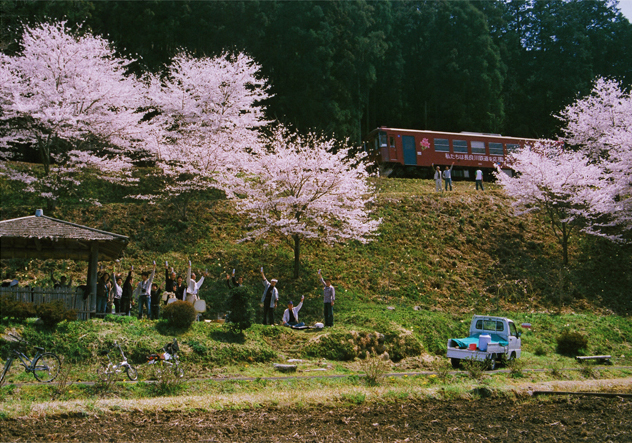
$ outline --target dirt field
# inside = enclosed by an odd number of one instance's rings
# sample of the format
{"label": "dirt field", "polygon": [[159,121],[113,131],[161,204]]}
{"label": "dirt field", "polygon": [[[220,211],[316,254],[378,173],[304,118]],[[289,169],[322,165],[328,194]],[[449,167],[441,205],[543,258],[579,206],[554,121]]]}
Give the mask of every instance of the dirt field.
{"label": "dirt field", "polygon": [[541,400],[515,401],[491,398],[473,401],[439,401],[416,404],[410,402],[332,409],[320,407],[294,411],[268,408],[245,411],[138,413],[118,415],[83,416],[78,415],[49,417],[42,419],[6,419],[0,422],[0,440],[4,442],[21,441],[93,441],[104,442],[127,441],[153,441],[255,442],[260,441],[287,442],[348,442],[363,441],[460,442],[507,441],[526,442],[632,442],[632,400],[617,398],[573,397]]}

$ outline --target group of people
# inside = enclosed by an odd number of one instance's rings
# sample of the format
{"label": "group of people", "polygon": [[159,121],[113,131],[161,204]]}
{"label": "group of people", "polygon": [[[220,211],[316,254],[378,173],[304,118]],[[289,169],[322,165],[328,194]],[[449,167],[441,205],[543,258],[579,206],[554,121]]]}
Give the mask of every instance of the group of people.
{"label": "group of people", "polygon": [[[261,301],[263,308],[263,319],[262,324],[275,325],[274,312],[277,307],[279,298],[278,288],[276,287],[278,280],[273,278],[269,282],[265,276],[263,266],[260,271],[263,281],[264,289]],[[318,270],[318,277],[323,286],[324,314],[325,321],[324,326],[329,327],[333,326],[333,306],[335,302],[335,289],[331,284],[331,280],[324,280],[320,270]],[[303,295],[299,304],[295,307],[293,301],[289,301],[287,309],[284,312],[282,318],[282,324],[289,327],[298,328],[305,326],[305,323],[299,321],[299,312],[303,305],[304,297]]]}
{"label": "group of people", "polygon": [[138,304],[138,318],[145,316],[149,319],[158,319],[160,315],[160,302],[166,305],[170,299],[194,302],[198,299],[198,292],[208,274],[207,272],[197,281],[196,274],[192,272],[190,261],[185,277],[176,273],[173,267],[169,268],[168,262],[165,262],[165,287],[164,292],[154,281],[156,270],[156,264],[154,261],[152,271],[141,271],[141,279],[134,287],[133,275],[135,267],[131,266],[124,282],[122,273],[101,271],[98,275],[97,286],[97,314],[104,314],[111,312],[130,316],[135,299]]}
{"label": "group of people", "polygon": [[[434,178],[436,186],[435,188],[436,192],[443,192],[442,183],[442,178],[445,184],[445,191],[452,190],[452,180],[451,175],[454,164],[454,161],[450,167],[445,166],[442,172],[440,166],[432,165],[435,170],[434,174]],[[476,190],[479,190],[479,188],[484,191],[483,182],[483,173],[481,169],[476,169],[475,176]]]}
{"label": "group of people", "polygon": [[[98,274],[97,291],[97,314],[105,314],[111,312],[131,316],[135,300],[138,305],[138,318],[158,319],[160,315],[160,301],[164,305],[176,300],[185,300],[193,303],[199,298],[197,294],[209,273],[204,273],[198,281],[191,267],[190,262],[185,276],[179,274],[165,262],[165,289],[161,289],[154,280],[156,275],[156,263],[154,262],[151,271],[142,271],[140,280],[134,285],[134,267],[131,266],[123,282],[123,273],[102,271]],[[263,281],[264,289],[261,301],[263,309],[263,324],[275,325],[275,310],[278,304],[279,294],[277,286],[278,280],[274,278],[268,281],[262,267],[260,271]],[[318,277],[323,287],[324,315],[324,326],[333,326],[333,308],[335,301],[335,290],[330,281],[323,278],[320,270],[318,270]],[[288,301],[288,306],[281,317],[283,326],[299,328],[305,326],[304,322],[299,321],[299,312],[303,306],[304,296],[302,296],[299,304],[295,306],[293,301]],[[234,268],[231,275],[226,274],[226,282],[229,289],[235,288],[243,285],[243,277],[236,277]],[[68,285],[62,276],[62,282],[58,282],[52,277],[54,283]]]}

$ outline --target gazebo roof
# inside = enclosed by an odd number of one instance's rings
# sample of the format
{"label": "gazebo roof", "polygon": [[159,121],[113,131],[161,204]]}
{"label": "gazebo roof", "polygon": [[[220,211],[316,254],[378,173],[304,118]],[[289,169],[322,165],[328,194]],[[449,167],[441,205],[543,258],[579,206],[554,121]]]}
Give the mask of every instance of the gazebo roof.
{"label": "gazebo roof", "polygon": [[116,260],[129,241],[128,237],[79,225],[65,221],[45,216],[39,212],[32,216],[0,221],[0,259],[19,258],[62,259],[89,260],[91,245],[97,242],[100,258],[104,260]]}

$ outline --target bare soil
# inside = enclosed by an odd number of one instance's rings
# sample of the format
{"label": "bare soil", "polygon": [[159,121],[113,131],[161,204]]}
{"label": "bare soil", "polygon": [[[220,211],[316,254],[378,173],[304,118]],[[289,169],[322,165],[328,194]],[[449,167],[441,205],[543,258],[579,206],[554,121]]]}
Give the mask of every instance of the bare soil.
{"label": "bare soil", "polygon": [[267,408],[248,410],[205,412],[140,412],[98,415],[68,414],[38,418],[8,419],[0,421],[0,440],[4,442],[25,441],[43,442],[66,441],[98,442],[137,441],[165,442],[170,441],[242,442],[272,441],[277,442],[354,442],[358,441],[421,442],[552,442],[632,442],[632,400],[619,398],[573,397],[519,400],[488,398],[473,400],[410,402],[365,405],[335,408],[317,407],[293,410],[289,409]]}

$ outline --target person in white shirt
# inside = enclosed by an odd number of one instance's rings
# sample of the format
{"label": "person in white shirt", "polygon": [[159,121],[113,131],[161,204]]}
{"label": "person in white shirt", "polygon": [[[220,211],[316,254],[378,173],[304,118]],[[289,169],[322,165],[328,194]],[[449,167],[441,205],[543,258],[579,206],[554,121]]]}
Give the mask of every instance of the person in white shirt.
{"label": "person in white shirt", "polygon": [[299,322],[298,317],[298,313],[302,307],[304,298],[302,295],[301,302],[294,308],[293,303],[291,300],[288,304],[288,308],[284,312],[282,319],[282,325],[289,327],[301,327],[306,325],[302,322]]}
{"label": "person in white shirt", "polygon": [[276,287],[277,279],[272,279],[269,283],[266,278],[262,266],[261,270],[261,274],[265,288],[262,296],[261,303],[263,303],[263,324],[265,325],[269,322],[270,325],[274,325],[274,310],[277,306],[278,300],[279,299],[278,290]]}
{"label": "person in white shirt", "polygon": [[154,261],[153,268],[151,274],[145,270],[141,274],[142,281],[138,283],[133,295],[138,298],[139,307],[139,311],[138,318],[141,319],[143,314],[143,307],[145,307],[147,311],[147,318],[151,320],[151,288],[153,280],[155,276],[156,266]]}
{"label": "person in white shirt", "polygon": [[481,169],[477,169],[475,173],[476,190],[478,190],[480,185],[481,190],[484,191],[483,182],[483,173]]}
{"label": "person in white shirt", "polygon": [[191,303],[195,303],[199,299],[198,292],[203,283],[206,276],[209,274],[205,272],[198,282],[196,279],[196,274],[192,272],[191,267],[191,263],[189,260],[189,266],[187,271],[186,282],[185,296],[185,300]]}
{"label": "person in white shirt", "polygon": [[434,175],[435,184],[436,184],[435,188],[436,192],[443,192],[442,185],[442,175],[441,171],[440,166],[436,166],[432,163],[433,168],[435,168]]}

